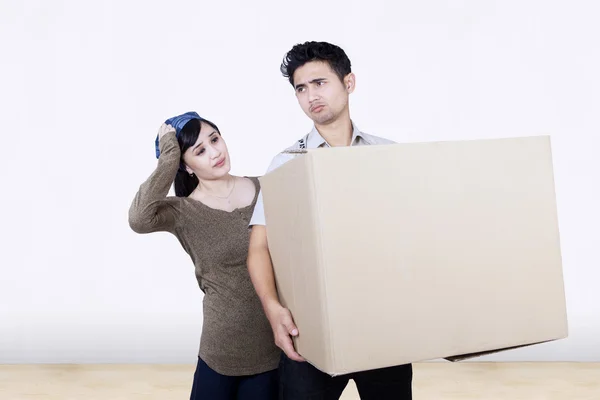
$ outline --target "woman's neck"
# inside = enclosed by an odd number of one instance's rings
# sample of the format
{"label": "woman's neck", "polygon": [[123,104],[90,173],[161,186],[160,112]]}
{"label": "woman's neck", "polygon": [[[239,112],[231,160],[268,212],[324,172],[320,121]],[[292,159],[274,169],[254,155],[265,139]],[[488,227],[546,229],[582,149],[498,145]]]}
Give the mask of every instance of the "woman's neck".
{"label": "woman's neck", "polygon": [[227,174],[221,178],[213,180],[200,180],[196,190],[205,194],[212,195],[210,196],[224,197],[229,195],[235,183],[235,177],[229,174]]}

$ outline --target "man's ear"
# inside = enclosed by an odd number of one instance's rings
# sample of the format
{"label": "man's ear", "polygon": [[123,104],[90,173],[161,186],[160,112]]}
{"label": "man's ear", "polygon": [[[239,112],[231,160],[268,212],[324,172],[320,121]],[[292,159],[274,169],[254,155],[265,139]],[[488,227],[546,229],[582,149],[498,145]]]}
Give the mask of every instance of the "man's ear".
{"label": "man's ear", "polygon": [[356,78],[354,74],[353,73],[349,73],[344,79],[344,85],[346,89],[349,94],[353,92],[355,88],[356,82]]}

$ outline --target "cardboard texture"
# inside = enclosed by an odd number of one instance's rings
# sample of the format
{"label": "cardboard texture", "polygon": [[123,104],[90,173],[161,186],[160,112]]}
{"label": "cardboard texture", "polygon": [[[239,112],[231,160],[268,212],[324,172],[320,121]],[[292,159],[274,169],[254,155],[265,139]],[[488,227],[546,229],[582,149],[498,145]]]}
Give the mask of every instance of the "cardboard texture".
{"label": "cardboard texture", "polygon": [[261,178],[267,225],[267,234],[280,300],[290,309],[301,334],[294,340],[297,351],[320,370],[335,375],[433,359],[458,360],[507,349],[565,338],[568,332],[550,143],[549,136],[536,137],[314,149],[300,155]]}

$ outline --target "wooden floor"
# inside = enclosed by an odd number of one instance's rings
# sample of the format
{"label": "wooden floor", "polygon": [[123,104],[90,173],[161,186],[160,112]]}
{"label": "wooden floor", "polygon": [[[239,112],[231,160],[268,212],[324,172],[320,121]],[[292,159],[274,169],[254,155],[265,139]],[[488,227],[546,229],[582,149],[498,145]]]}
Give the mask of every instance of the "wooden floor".
{"label": "wooden floor", "polygon": [[[466,400],[470,399],[493,400],[600,400],[600,364],[579,363],[442,363],[414,364],[414,400]],[[194,365],[0,365],[0,400],[34,399],[39,400],[146,400],[188,399]],[[342,400],[359,399],[355,387],[352,383],[343,394]]]}

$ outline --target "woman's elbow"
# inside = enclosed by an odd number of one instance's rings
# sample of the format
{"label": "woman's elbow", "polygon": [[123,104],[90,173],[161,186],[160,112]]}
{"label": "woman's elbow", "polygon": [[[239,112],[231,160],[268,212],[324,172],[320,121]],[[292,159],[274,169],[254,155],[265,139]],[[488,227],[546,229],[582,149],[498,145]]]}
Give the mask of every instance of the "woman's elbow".
{"label": "woman's elbow", "polygon": [[151,226],[145,218],[138,214],[130,211],[129,215],[128,222],[131,229],[135,232],[140,234],[149,233],[152,231]]}

